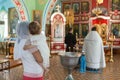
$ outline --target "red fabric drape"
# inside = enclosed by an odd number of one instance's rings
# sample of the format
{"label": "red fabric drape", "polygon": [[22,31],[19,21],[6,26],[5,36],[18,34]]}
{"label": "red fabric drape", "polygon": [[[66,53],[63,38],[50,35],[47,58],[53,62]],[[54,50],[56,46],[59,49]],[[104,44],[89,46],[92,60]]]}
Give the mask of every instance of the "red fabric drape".
{"label": "red fabric drape", "polygon": [[106,23],[107,25],[107,20],[103,19],[96,19],[92,21],[93,26],[95,24],[101,24]]}

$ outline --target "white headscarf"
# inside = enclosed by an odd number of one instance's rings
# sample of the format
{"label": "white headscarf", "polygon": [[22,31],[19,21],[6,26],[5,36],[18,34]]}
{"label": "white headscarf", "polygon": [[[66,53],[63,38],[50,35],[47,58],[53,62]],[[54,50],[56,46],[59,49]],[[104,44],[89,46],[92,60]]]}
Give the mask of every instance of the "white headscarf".
{"label": "white headscarf", "polygon": [[28,25],[29,27],[29,22],[25,21],[23,22],[18,23],[17,28],[16,26],[16,30],[17,38],[21,39],[25,39],[29,37],[29,29]]}
{"label": "white headscarf", "polygon": [[14,60],[17,60],[21,58],[21,55],[19,54],[21,54],[19,50],[19,44],[22,39],[28,39],[29,37],[29,30],[28,25],[29,27],[29,22],[26,21],[18,23],[17,27],[16,28],[16,34],[17,36],[14,48]]}

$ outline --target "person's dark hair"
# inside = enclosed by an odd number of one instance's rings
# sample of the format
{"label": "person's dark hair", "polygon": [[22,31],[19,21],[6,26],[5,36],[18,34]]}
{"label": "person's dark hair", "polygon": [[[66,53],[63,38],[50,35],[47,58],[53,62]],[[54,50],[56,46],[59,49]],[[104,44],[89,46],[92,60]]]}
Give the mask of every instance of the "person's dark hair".
{"label": "person's dark hair", "polygon": [[69,28],[68,32],[69,30],[69,32],[73,30],[72,28]]}
{"label": "person's dark hair", "polygon": [[41,28],[41,26],[38,22],[34,21],[30,23],[29,26],[29,30],[30,34],[35,35],[36,34],[40,34]]}
{"label": "person's dark hair", "polygon": [[91,31],[92,29],[92,31],[96,31],[96,27],[94,27],[96,26],[92,27]]}

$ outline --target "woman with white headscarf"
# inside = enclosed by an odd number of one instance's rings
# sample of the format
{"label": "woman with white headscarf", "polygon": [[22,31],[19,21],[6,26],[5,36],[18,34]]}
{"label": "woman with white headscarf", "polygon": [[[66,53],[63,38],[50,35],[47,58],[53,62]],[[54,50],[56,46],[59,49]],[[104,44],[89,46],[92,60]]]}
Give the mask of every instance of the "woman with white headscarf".
{"label": "woman with white headscarf", "polygon": [[21,59],[21,60],[23,64],[24,72],[23,76],[23,80],[43,80],[43,74],[44,70],[43,67],[38,64],[38,60],[40,62],[42,62],[41,57],[40,55],[36,55],[39,54],[39,51],[38,50],[34,45],[32,49],[31,47],[31,50],[24,50],[23,48],[26,43],[26,42],[29,38],[29,30],[28,25],[29,27],[29,22],[20,22],[17,26],[16,30],[17,38],[15,43],[14,52],[14,59],[16,60]]}

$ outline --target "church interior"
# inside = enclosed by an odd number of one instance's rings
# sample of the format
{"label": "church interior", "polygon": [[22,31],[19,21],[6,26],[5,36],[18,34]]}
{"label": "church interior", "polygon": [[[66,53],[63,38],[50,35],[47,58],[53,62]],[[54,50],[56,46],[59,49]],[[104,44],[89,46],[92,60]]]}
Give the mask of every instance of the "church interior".
{"label": "church interior", "polygon": [[[120,80],[120,66],[119,68],[120,62],[119,63],[120,49],[120,0],[0,0],[0,80],[23,80],[23,65],[21,61],[22,60],[15,60],[13,59],[14,55],[14,48],[17,35],[16,34],[16,25],[22,21],[37,21],[41,24],[42,28],[42,32],[45,34],[48,46],[50,50],[50,60],[49,79],[44,79],[47,80]],[[66,45],[64,41],[65,39],[66,34],[69,32],[69,28],[73,28],[73,34],[75,35],[76,41],[76,46],[72,49],[74,49],[73,52],[81,54],[82,52],[82,47],[84,43],[84,39],[94,26],[97,28],[97,31],[101,38],[103,42],[103,44],[105,56],[106,67],[99,73],[86,71],[85,73],[80,73],[79,66],[78,64],[73,68],[71,74],[74,77],[71,79],[66,79],[66,75],[67,77],[69,72],[64,66],[62,63],[60,54],[65,53],[66,47]],[[70,47],[68,51],[72,52]],[[67,61],[66,64],[68,64]]]}

